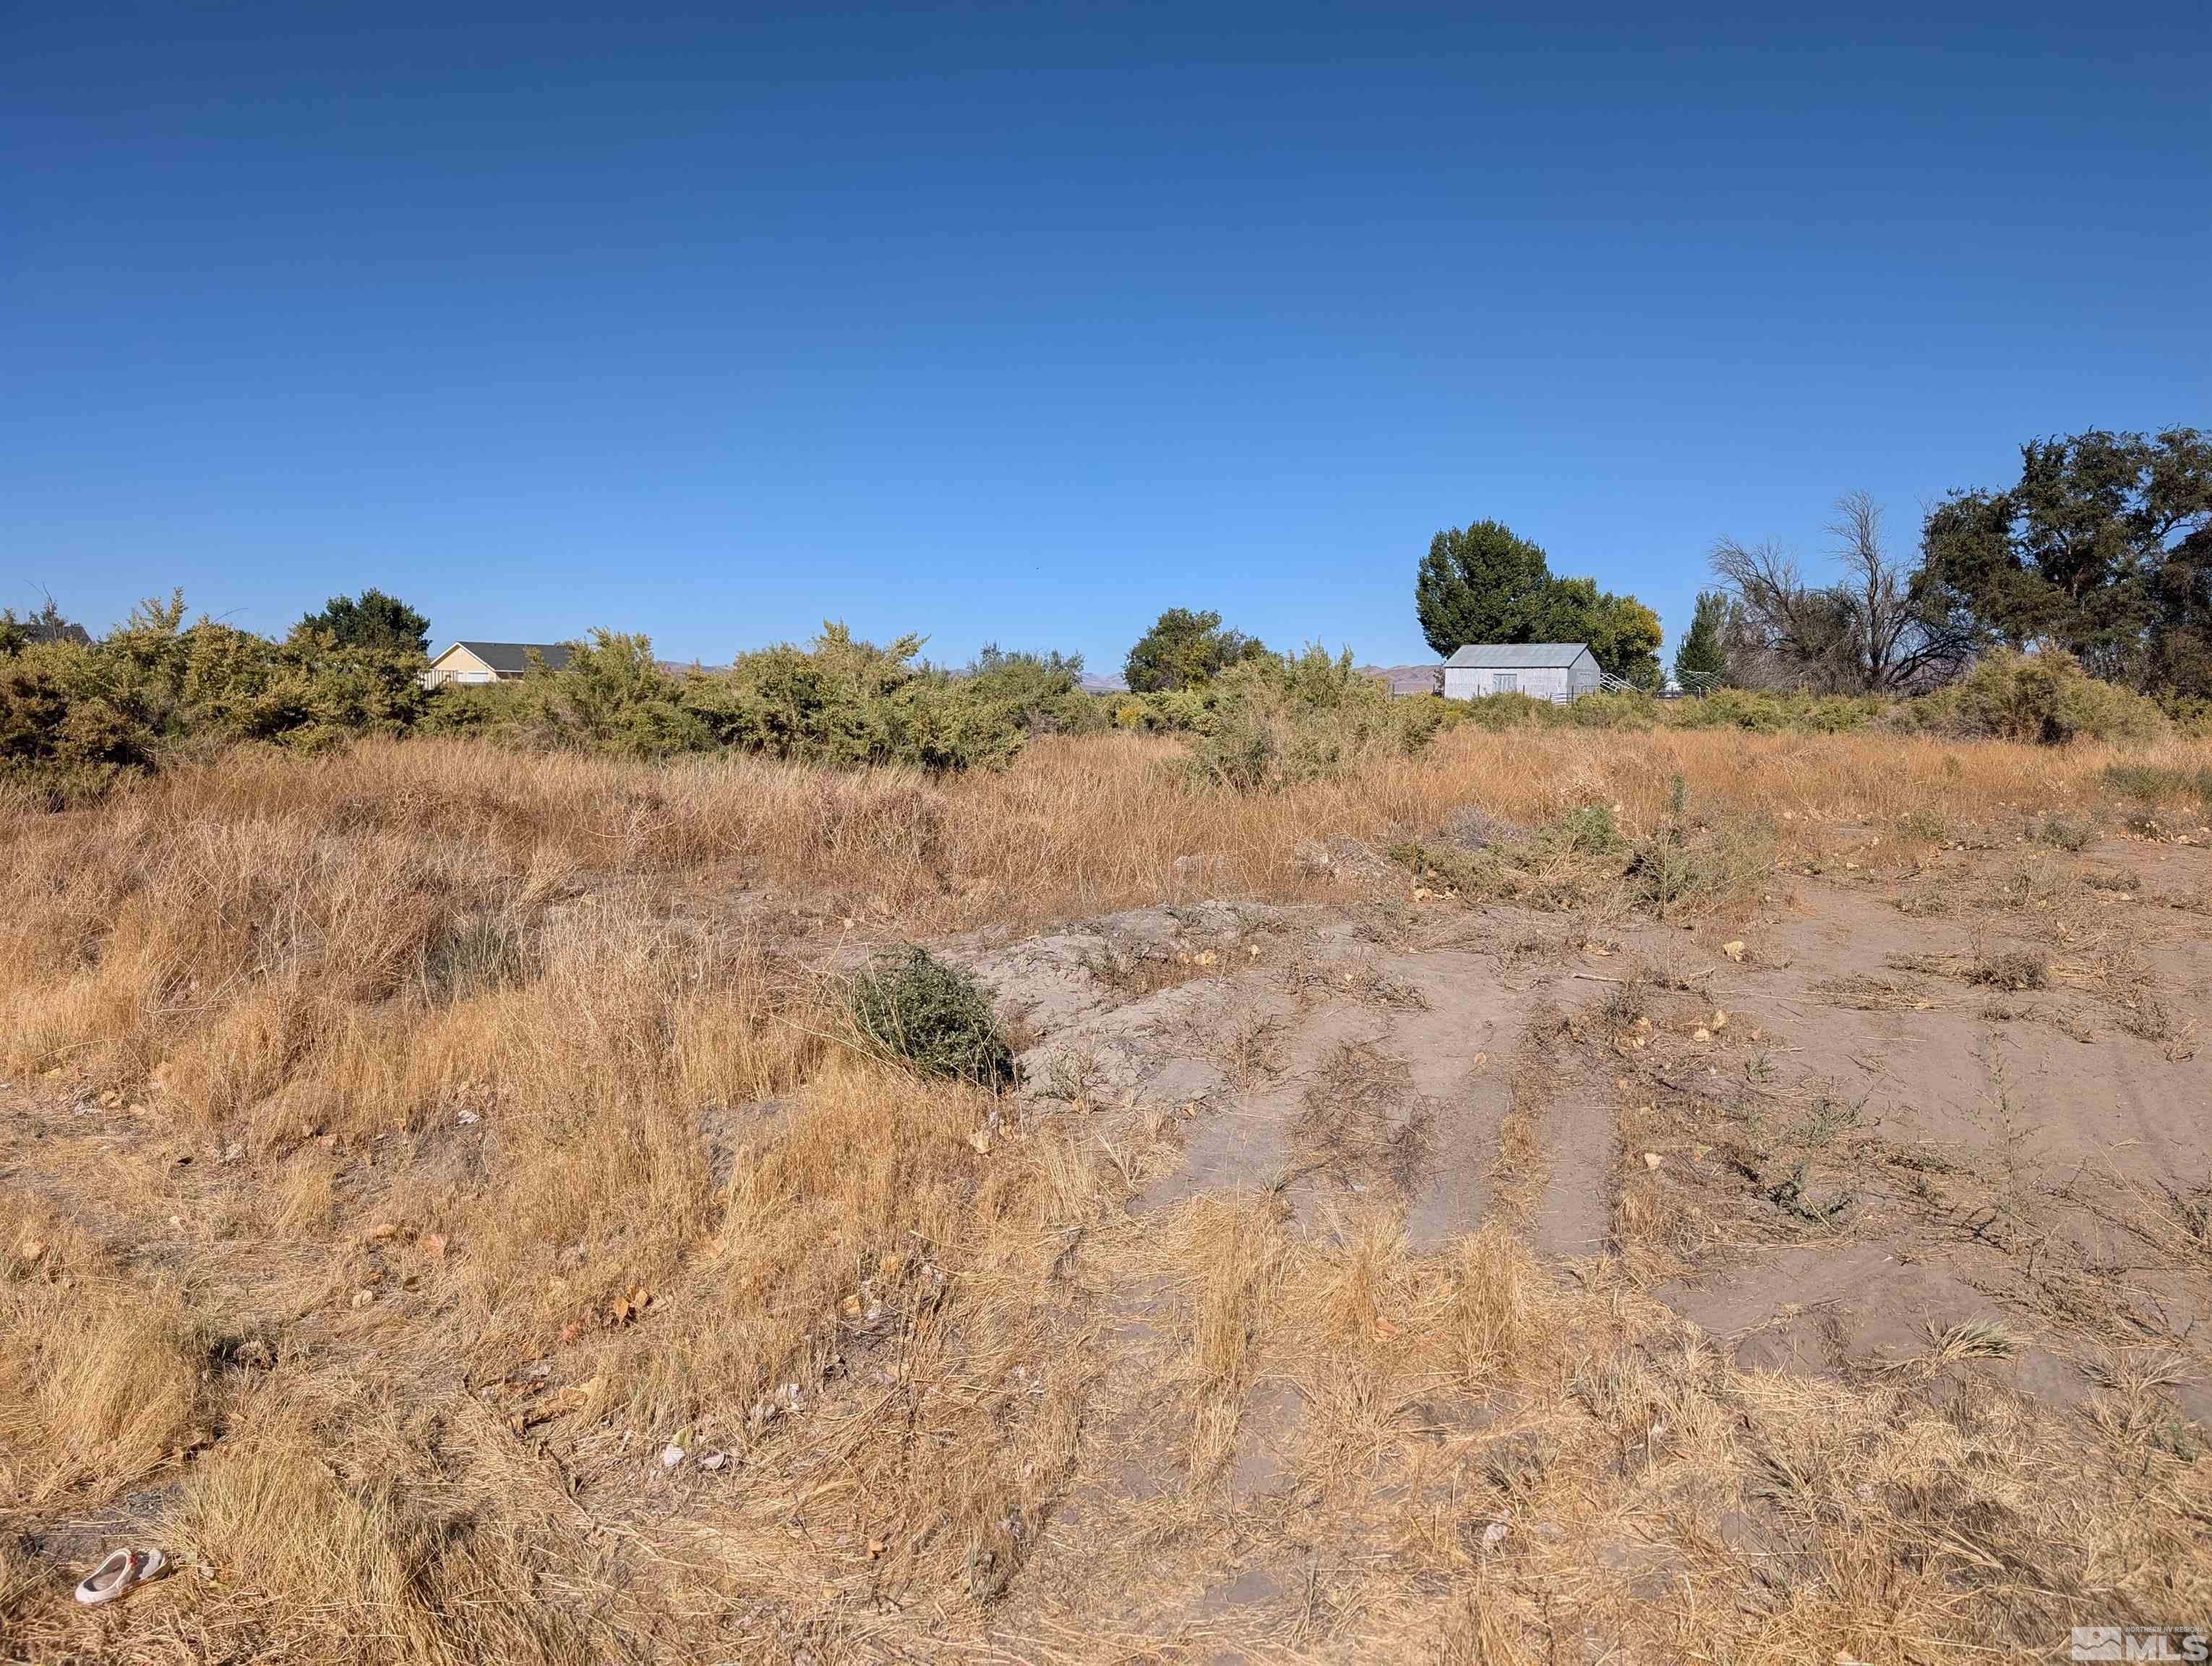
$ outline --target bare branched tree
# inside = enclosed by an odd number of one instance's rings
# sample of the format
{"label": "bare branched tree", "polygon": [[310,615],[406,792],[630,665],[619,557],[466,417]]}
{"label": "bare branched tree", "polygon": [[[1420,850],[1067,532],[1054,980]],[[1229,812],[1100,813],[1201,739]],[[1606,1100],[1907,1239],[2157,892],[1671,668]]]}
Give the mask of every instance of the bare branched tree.
{"label": "bare branched tree", "polygon": [[1932,685],[1954,674],[1969,654],[1968,637],[1923,599],[1911,573],[1889,558],[1881,541],[1881,507],[1868,492],[1854,490],[1838,498],[1831,531],[1845,577],[1828,586],[1808,585],[1790,556],[1773,539],[1750,547],[1725,538],[1717,543],[1711,554],[1712,570],[1731,593],[1730,674],[1747,685],[1852,694],[1902,692]]}

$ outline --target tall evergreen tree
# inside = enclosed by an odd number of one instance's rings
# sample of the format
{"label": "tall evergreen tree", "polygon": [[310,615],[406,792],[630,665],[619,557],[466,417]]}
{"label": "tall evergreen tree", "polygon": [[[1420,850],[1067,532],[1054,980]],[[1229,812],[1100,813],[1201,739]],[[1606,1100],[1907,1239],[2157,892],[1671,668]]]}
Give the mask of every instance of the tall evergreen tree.
{"label": "tall evergreen tree", "polygon": [[1726,676],[1727,664],[1725,633],[1728,619],[1729,597],[1722,592],[1701,591],[1697,597],[1692,623],[1677,645],[1674,660],[1674,678],[1686,689],[1698,690],[1714,686]]}

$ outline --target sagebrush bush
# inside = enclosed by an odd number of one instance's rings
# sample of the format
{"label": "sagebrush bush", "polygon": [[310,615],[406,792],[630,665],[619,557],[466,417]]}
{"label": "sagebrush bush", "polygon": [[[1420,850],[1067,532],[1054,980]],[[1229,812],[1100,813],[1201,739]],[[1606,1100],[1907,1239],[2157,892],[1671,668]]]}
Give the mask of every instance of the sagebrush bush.
{"label": "sagebrush bush", "polygon": [[1688,810],[1683,778],[1673,777],[1666,810],[1649,830],[1633,838],[1624,836],[1612,806],[1601,801],[1575,806],[1528,834],[1488,825],[1471,842],[1449,824],[1427,837],[1399,842],[1388,854],[1421,879],[1474,901],[1507,900],[1541,908],[1571,908],[1607,895],[1621,896],[1663,918],[1743,897],[1772,867],[1772,830],[1761,820],[1738,813],[1697,814]]}
{"label": "sagebrush bush", "polygon": [[654,659],[647,636],[595,629],[557,671],[538,666],[515,682],[423,689],[419,651],[348,644],[304,623],[281,643],[204,618],[186,628],[181,598],[145,604],[99,641],[32,641],[20,628],[0,638],[0,776],[58,804],[93,797],[122,775],[149,770],[184,751],[252,740],[316,751],[366,734],[464,734],[541,751],[572,750],[654,759],[728,749],[836,767],[912,764],[934,772],[1005,766],[1032,733],[1104,727],[1106,716],[1077,686],[1078,662],[1006,654],[965,678],[915,663],[921,640],[911,635],[879,648],[830,623],[808,648],[783,645],[742,656],[726,672],[672,673]]}
{"label": "sagebrush bush", "polygon": [[2212,813],[2212,765],[2190,769],[2138,763],[2109,764],[2103,774],[2106,783],[2121,796],[2154,805],[2169,799],[2195,798],[2207,813]]}
{"label": "sagebrush bush", "polygon": [[2168,721],[2154,702],[2113,684],[2094,678],[2070,655],[2054,651],[2029,654],[2002,651],[1985,657],[1961,680],[1899,706],[1894,721],[1923,732],[2052,745],[2082,739],[2118,742],[2148,741],[2167,733]]}
{"label": "sagebrush bush", "polygon": [[1015,1072],[1012,1053],[995,1018],[988,995],[972,976],[915,945],[898,957],[878,961],[854,981],[850,1011],[856,1031],[872,1047],[912,1065],[923,1074],[962,1079],[991,1088],[1011,1083]]}
{"label": "sagebrush bush", "polygon": [[257,739],[312,751],[358,733],[404,733],[426,708],[419,653],[340,643],[330,633],[302,625],[280,643],[204,617],[187,628],[180,594],[164,601],[147,600],[113,631],[98,641],[25,642],[0,655],[0,771],[64,801],[94,794],[121,775],[149,769],[184,749]]}
{"label": "sagebrush bush", "polygon": [[1431,698],[1394,700],[1376,683],[1356,673],[1349,651],[1333,658],[1316,644],[1297,655],[1259,655],[1243,661],[1211,684],[1210,721],[1197,733],[1185,768],[1192,784],[1243,793],[1276,790],[1296,783],[1339,778],[1382,757],[1419,751],[1447,720],[1443,702]]}

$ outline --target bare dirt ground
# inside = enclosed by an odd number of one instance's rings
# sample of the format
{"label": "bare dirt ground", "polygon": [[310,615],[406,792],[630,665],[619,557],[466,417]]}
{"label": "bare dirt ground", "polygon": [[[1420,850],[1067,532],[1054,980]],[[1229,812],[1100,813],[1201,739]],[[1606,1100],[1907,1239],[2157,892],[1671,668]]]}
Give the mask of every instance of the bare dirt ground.
{"label": "bare dirt ground", "polygon": [[[1189,910],[1185,920],[1224,971],[1115,1008],[1055,987],[1030,1066],[1042,1097],[1102,1096],[1165,1118],[1180,1148],[1131,1200],[1135,1238],[1201,1201],[1243,1200],[1272,1213],[1292,1243],[1341,1243],[1381,1210],[1405,1254],[1436,1254],[1490,1219],[1507,1222],[1562,1279],[1623,1282],[1667,1310],[1656,1322],[1771,1394],[1910,1383],[1886,1415],[1941,1414],[1962,1395],[1989,1395],[2024,1420],[2124,1417],[2191,1456],[2212,1414],[2208,1332],[2212,1084],[2194,1028],[2212,988],[2212,936],[2202,852],[2104,848],[2075,859],[2014,849],[1943,851],[1905,875],[1869,866],[1779,879],[1752,918],[1688,930],[1500,909],[1412,917],[1370,910]],[[1181,1636],[1200,1655],[1294,1655],[1334,1639],[1373,1646],[1368,1626],[1418,1595],[1390,1578],[1413,1522],[1434,1507],[1468,1523],[1549,1548],[1563,1529],[1520,1507],[1485,1451],[1510,1439],[1496,1404],[1426,1395],[1363,1409],[1365,1474],[1343,1474],[1346,1383],[1253,1370],[1218,1488],[1194,1510],[1182,1409],[1158,1392],[1175,1376],[1186,1300],[1164,1280],[1133,1277],[1101,1292],[1111,1323],[1097,1455],[1042,1530],[1006,1629],[1080,1655],[1109,1588],[1130,1636]],[[1624,1520],[1583,1547],[1595,1565],[1650,1588],[1709,1543],[1781,1539],[1753,1497],[1705,1518]],[[1065,937],[979,961],[1013,1001],[1034,986],[1040,954],[1094,963],[1127,921],[1103,921],[1096,938]],[[1625,1639],[1597,1618],[1562,1610],[1547,1617],[1548,1647],[1567,1657],[1616,1657]]]}
{"label": "bare dirt ground", "polygon": [[[127,1486],[83,1483],[131,1426],[93,1426],[55,1462],[0,1458],[9,1487],[0,1657],[240,1660],[298,1657],[754,1660],[1911,1660],[2063,1657],[2068,1626],[2212,1616],[2212,852],[2112,835],[2069,851],[2004,830],[1906,843],[1847,826],[1740,903],[1675,921],[1614,901],[1565,909],[1464,901],[1345,841],[1321,900],[1146,907],[1018,939],[969,932],[934,945],[978,974],[1024,1047],[1017,1092],[915,1101],[930,1154],[833,1190],[788,1146],[801,1117],[888,1116],[889,1079],[860,1066],[703,1116],[673,1156],[726,1213],[650,1289],[617,1279],[611,1330],[532,1332],[471,1268],[471,1215],[528,1132],[480,1098],[364,1144],[184,1131],[56,1074],[6,1084],[0,1140],[10,1276],[98,1304],[126,1280],[198,1316],[169,1405],[118,1411],[166,1430]],[[827,1328],[799,1322],[789,1365],[717,1410],[733,1350],[787,1310],[757,1283],[818,1249]],[[182,1571],[112,1610],[73,1612],[67,1584],[126,1539],[167,1545]],[[77,1391],[166,1344],[104,1339]],[[602,1280],[585,1231],[552,1281]]]}

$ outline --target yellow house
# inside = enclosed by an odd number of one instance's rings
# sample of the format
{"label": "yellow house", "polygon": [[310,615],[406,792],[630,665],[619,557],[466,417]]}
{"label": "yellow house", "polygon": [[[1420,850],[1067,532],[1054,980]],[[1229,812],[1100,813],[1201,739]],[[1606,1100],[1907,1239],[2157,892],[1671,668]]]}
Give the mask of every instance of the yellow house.
{"label": "yellow house", "polygon": [[529,670],[529,654],[538,653],[548,670],[558,670],[567,663],[571,654],[568,645],[458,641],[434,657],[421,680],[425,687],[434,689],[450,684],[478,684],[519,679]]}

